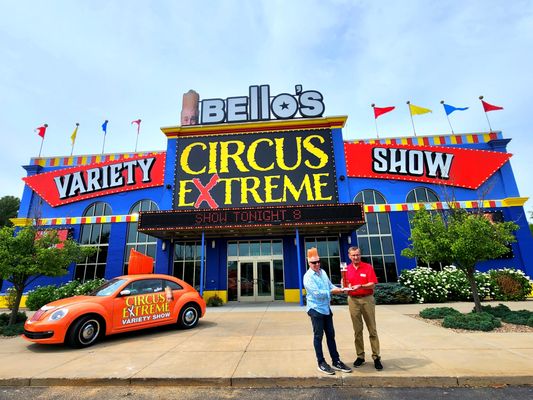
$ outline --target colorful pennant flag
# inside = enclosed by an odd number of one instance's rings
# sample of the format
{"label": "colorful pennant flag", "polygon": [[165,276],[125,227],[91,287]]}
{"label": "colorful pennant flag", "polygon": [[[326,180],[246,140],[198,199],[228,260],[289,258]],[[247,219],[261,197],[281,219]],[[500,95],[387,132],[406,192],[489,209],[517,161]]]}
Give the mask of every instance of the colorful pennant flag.
{"label": "colorful pennant flag", "polygon": [[500,110],[503,110],[503,107],[493,105],[486,102],[481,99],[482,104],[485,112]]}
{"label": "colorful pennant flag", "polygon": [[411,115],[421,115],[427,113],[431,113],[432,111],[432,110],[411,104],[412,103],[408,103],[409,105]]}
{"label": "colorful pennant flag", "polygon": [[443,103],[442,103],[446,114],[447,116],[454,112],[455,111],[464,111],[468,109],[470,107],[456,107]]}
{"label": "colorful pennant flag", "polygon": [[395,109],[395,106],[383,107],[376,107],[375,104],[372,104],[372,106],[374,110],[375,119],[376,119],[380,116],[391,111]]}
{"label": "colorful pennant flag", "polygon": [[49,125],[45,124],[44,125],[37,128],[33,131],[37,132],[40,137],[44,139],[46,131],[46,130],[48,126]]}
{"label": "colorful pennant flag", "polygon": [[102,124],[102,129],[104,133],[105,136],[107,132],[107,128],[108,120],[104,120],[106,121]]}
{"label": "colorful pennant flag", "polygon": [[71,136],[71,139],[72,145],[73,147],[77,136],[77,135],[79,124],[80,123],[76,123],[76,127],[73,132]]}
{"label": "colorful pennant flag", "polygon": [[135,120],[130,123],[133,124],[137,124],[137,135],[139,134],[140,126],[141,123],[141,119],[137,119],[139,120]]}

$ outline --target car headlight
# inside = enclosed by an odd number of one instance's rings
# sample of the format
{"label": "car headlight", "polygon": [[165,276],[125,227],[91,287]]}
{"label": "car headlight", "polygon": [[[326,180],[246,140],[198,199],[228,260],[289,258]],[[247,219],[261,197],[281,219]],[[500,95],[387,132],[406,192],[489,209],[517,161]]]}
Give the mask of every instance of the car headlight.
{"label": "car headlight", "polygon": [[68,309],[64,308],[54,311],[50,316],[49,319],[51,321],[57,321],[61,319],[68,314]]}

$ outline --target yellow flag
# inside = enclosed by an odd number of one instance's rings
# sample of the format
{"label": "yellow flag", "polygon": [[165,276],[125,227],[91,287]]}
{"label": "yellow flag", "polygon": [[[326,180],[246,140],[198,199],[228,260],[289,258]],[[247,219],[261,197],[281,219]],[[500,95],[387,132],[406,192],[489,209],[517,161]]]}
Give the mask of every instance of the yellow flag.
{"label": "yellow flag", "polygon": [[71,136],[72,145],[74,145],[76,138],[78,129],[78,125],[77,123],[76,127],[73,132]]}
{"label": "yellow flag", "polygon": [[411,115],[419,115],[432,112],[432,110],[414,105],[413,104],[409,104]]}

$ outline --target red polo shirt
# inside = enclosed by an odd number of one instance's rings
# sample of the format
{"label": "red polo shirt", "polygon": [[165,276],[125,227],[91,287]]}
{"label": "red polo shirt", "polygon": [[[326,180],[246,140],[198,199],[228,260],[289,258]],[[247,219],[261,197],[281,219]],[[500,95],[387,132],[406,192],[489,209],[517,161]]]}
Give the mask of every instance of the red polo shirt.
{"label": "red polo shirt", "polygon": [[[359,267],[356,269],[352,263],[347,266],[346,279],[351,286],[366,284],[372,282],[376,284],[378,282],[372,265],[364,262],[360,262]],[[360,296],[373,295],[374,289],[360,288],[359,289],[347,292],[349,296]]]}

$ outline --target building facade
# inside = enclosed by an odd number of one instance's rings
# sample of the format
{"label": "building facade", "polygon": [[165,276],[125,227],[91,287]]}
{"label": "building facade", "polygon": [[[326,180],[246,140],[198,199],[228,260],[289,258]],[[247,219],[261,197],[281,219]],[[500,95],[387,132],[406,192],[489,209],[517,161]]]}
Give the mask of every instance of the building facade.
{"label": "building facade", "polygon": [[323,265],[334,283],[340,281],[340,262],[347,262],[347,248],[357,244],[362,250],[363,260],[372,263],[380,282],[395,282],[402,270],[414,268],[417,260],[402,257],[401,252],[409,243],[411,213],[422,206],[437,210],[455,206],[475,211],[482,210],[496,220],[518,223],[517,239],[505,257],[480,263],[478,270],[506,267],[519,268],[531,277],[533,266],[533,243],[523,205],[527,199],[520,197],[506,147],[509,142],[501,132],[406,137],[353,141],[344,141],[342,131],[347,117],[325,117],[322,94],[296,87],[296,95],[283,94],[271,97],[268,86],[251,86],[249,96],[201,100],[201,113],[193,103],[191,115],[184,110],[189,124],[161,129],[167,140],[166,151],[45,158],[32,158],[25,168],[27,173],[17,224],[37,223],[41,229],[56,229],[84,245],[97,246],[97,254],[72,267],[64,278],[40,278],[34,285],[56,284],[75,279],[109,278],[128,273],[129,250],[133,249],[154,257],[154,272],[177,276],[197,287],[207,297],[217,294],[226,301],[275,301],[297,302],[302,300],[302,278],[306,268],[306,248],[317,246]]}

